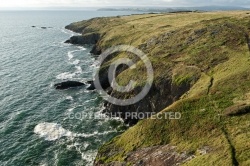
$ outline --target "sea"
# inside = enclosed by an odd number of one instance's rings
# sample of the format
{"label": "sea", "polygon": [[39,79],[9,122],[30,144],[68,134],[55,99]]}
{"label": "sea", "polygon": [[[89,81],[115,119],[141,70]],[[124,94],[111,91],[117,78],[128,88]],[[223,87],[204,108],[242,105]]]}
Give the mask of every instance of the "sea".
{"label": "sea", "polygon": [[94,91],[90,91],[86,90],[87,85],[81,88],[62,90],[55,90],[54,84],[69,80],[85,82],[93,79],[96,67],[96,58],[89,53],[91,49],[91,45],[80,46],[63,43],[73,35],[80,35],[63,28],[67,25],[73,22],[99,17],[138,14],[137,12],[115,11],[47,11],[0,11],[0,166],[27,166],[31,165],[46,166],[88,166],[92,165],[98,149],[101,145],[122,132],[123,124],[121,120],[108,117],[102,114],[103,106],[103,99]]}

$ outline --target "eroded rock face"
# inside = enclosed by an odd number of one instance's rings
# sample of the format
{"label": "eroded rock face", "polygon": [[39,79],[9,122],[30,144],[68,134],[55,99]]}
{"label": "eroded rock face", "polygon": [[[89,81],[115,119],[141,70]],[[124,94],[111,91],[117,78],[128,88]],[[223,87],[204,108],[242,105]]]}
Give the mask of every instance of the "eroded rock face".
{"label": "eroded rock face", "polygon": [[96,33],[91,33],[93,34],[88,34],[81,36],[72,36],[69,40],[65,41],[65,43],[78,44],[78,45],[89,44],[96,44],[98,41],[100,37],[100,35]]}
{"label": "eroded rock face", "polygon": [[[104,110],[106,114],[113,116],[118,115],[123,119],[125,123],[131,125],[129,126],[135,125],[139,120],[143,120],[142,119],[138,116],[144,113],[143,119],[148,118],[150,118],[150,113],[156,113],[162,110],[176,101],[185,93],[190,89],[192,85],[188,83],[180,84],[182,85],[177,85],[173,84],[171,78],[165,78],[167,79],[163,80],[158,84],[153,84],[148,94],[140,101],[132,105],[122,106],[116,105],[109,103],[106,104],[106,109]],[[111,96],[121,99],[124,97],[124,94],[114,91],[111,90]],[[140,92],[142,90],[139,88],[137,88],[131,92],[136,94]],[[139,113],[137,118],[134,113]],[[127,116],[130,115],[132,116]]]}
{"label": "eroded rock face", "polygon": [[61,90],[66,89],[77,87],[84,86],[85,84],[80,82],[74,81],[67,81],[65,82],[59,83],[54,85],[55,89]]}
{"label": "eroded rock face", "polygon": [[100,55],[102,52],[101,47],[100,49],[96,43],[92,48],[90,52],[91,54],[96,55]]}

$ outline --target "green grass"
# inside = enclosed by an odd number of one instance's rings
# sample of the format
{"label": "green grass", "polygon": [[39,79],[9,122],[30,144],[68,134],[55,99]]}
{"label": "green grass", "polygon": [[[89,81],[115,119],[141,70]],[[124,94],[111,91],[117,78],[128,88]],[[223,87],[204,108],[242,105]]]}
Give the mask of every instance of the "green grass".
{"label": "green grass", "polygon": [[[160,85],[165,79],[171,79],[172,83],[180,87],[184,84],[190,84],[192,88],[178,100],[171,105],[160,112],[159,114],[170,111],[179,112],[183,115],[180,120],[159,119],[147,119],[143,120],[120,135],[102,146],[99,150],[96,160],[103,163],[108,163],[116,161],[123,162],[128,154],[132,151],[145,147],[170,144],[176,146],[178,152],[186,152],[196,154],[197,149],[207,146],[211,147],[211,151],[205,155],[199,155],[183,165],[232,165],[234,156],[240,165],[250,165],[250,144],[249,140],[250,136],[249,123],[250,115],[246,114],[239,116],[222,116],[225,109],[238,103],[250,103],[249,93],[250,91],[250,55],[246,41],[246,34],[250,35],[250,18],[245,11],[239,12],[218,12],[196,13],[166,14],[151,14],[104,18],[93,19],[89,21],[74,23],[77,28],[87,27],[88,32],[98,32],[103,36],[97,45],[104,50],[111,46],[122,44],[128,44],[139,48],[146,53],[152,64],[154,71],[154,82],[156,86]],[[136,87],[142,87],[145,83],[146,77],[145,73],[146,69],[141,61],[132,54],[121,53],[114,56],[103,64],[102,70],[105,70],[111,63],[120,58],[129,57],[136,63],[136,69],[128,69],[120,73],[116,79],[119,84],[125,85],[132,79],[137,81]],[[235,154],[232,154],[232,145],[235,149]],[[125,98],[134,94],[126,94]]]}

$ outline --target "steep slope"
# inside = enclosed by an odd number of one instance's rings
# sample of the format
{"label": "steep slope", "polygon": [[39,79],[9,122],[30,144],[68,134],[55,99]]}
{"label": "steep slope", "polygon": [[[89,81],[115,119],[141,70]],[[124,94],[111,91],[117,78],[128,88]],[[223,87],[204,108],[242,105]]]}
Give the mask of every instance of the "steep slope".
{"label": "steep slope", "polygon": [[[66,28],[83,33],[83,37],[95,34],[99,36],[93,49],[93,53],[99,54],[111,46],[122,44],[130,44],[140,49],[148,55],[154,70],[154,79],[152,88],[146,97],[136,104],[129,106],[119,106],[112,104],[106,104],[108,112],[121,112],[124,116],[125,112],[158,112],[159,117],[164,116],[168,112],[174,112],[181,113],[181,119],[175,120],[167,118],[152,118],[142,120],[119,136],[102,146],[96,158],[95,165],[149,165],[153,163],[157,165],[246,165],[250,165],[250,146],[249,142],[250,134],[250,111],[249,107],[250,79],[250,55],[249,51],[250,15],[245,12],[216,12],[212,13],[152,14],[105,18],[98,18],[71,24]],[[112,96],[122,99],[130,98],[136,95],[146,83],[145,67],[141,61],[133,55],[124,53],[112,54],[102,65],[100,76],[103,81],[103,85],[107,85],[107,70],[111,63],[117,59],[127,57],[136,61],[136,69],[128,69],[122,66],[117,73],[117,82],[122,85],[126,85],[131,79],[137,80],[136,90],[126,93],[119,93],[106,86]],[[135,124],[137,119],[126,118],[127,123]]]}

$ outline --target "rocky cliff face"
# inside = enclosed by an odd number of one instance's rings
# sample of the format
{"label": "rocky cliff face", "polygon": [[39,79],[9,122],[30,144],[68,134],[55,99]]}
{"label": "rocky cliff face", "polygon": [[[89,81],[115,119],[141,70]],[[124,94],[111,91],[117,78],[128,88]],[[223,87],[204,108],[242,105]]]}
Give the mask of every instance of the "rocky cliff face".
{"label": "rocky cliff face", "polygon": [[100,38],[100,35],[96,33],[90,33],[92,34],[88,34],[80,36],[73,36],[68,40],[64,43],[79,44],[77,45],[92,44],[96,44]]}
{"label": "rocky cliff face", "polygon": [[[190,83],[186,83],[179,85],[177,85],[173,84],[171,79],[165,78],[167,79],[162,81],[158,84],[160,85],[153,84],[149,92],[146,97],[145,96],[142,100],[135,104],[127,106],[120,106],[108,103],[106,105],[106,110],[105,108],[106,113],[114,115],[118,113],[124,120],[124,122],[129,124],[132,125],[136,124],[141,118],[139,117],[150,118],[147,114],[151,112],[153,113],[157,113],[159,112],[176,101],[185,93],[190,89],[191,85]],[[110,93],[112,94],[111,95],[121,99],[126,99],[126,98],[122,96],[125,95],[114,91]],[[137,89],[135,90],[139,92],[140,92],[141,88]],[[131,92],[135,95],[137,94],[135,91],[135,93]],[[136,112],[138,115],[132,113]],[[144,112],[144,115],[140,114]],[[130,116],[125,116],[128,115]]]}
{"label": "rocky cliff face", "polygon": [[[160,164],[175,165],[182,164],[191,165],[204,164],[209,165],[215,162],[228,165],[237,163],[248,164],[249,153],[248,148],[250,144],[246,144],[249,124],[249,114],[248,107],[250,103],[246,94],[250,89],[250,72],[248,42],[250,22],[249,15],[244,12],[219,12],[215,13],[190,13],[168,14],[156,14],[103,18],[98,18],[71,24],[65,28],[82,33],[82,37],[75,37],[71,43],[78,44],[94,44],[92,53],[98,55],[111,46],[123,44],[132,45],[142,50],[151,61],[154,72],[154,81],[149,93],[140,101],[132,105],[123,106],[107,103],[105,112],[109,114],[119,113],[126,122],[134,126],[101,147],[95,161],[95,165],[149,165]],[[145,67],[136,56],[122,52],[108,56],[103,63],[99,74],[102,86],[111,96],[121,99],[131,98],[139,93],[146,82]],[[116,72],[116,81],[122,85],[126,85],[131,78],[137,81],[134,90],[124,93],[113,90],[108,81],[107,71],[111,64],[118,58],[131,58],[136,64],[136,69],[130,69],[125,66],[120,66]],[[162,119],[146,119],[137,121],[141,118],[124,117],[127,112],[141,113],[152,112],[163,114],[169,112],[177,112],[182,114],[182,119],[178,120]],[[242,114],[236,114],[233,118],[224,115],[230,114],[231,107],[237,113],[237,105],[244,105],[244,110]],[[209,151],[199,156],[199,150],[203,147],[209,147]],[[170,148],[176,146],[175,150]],[[153,159],[158,157],[159,161]],[[181,155],[184,151],[186,155]],[[186,19],[192,17],[193,19]]]}

